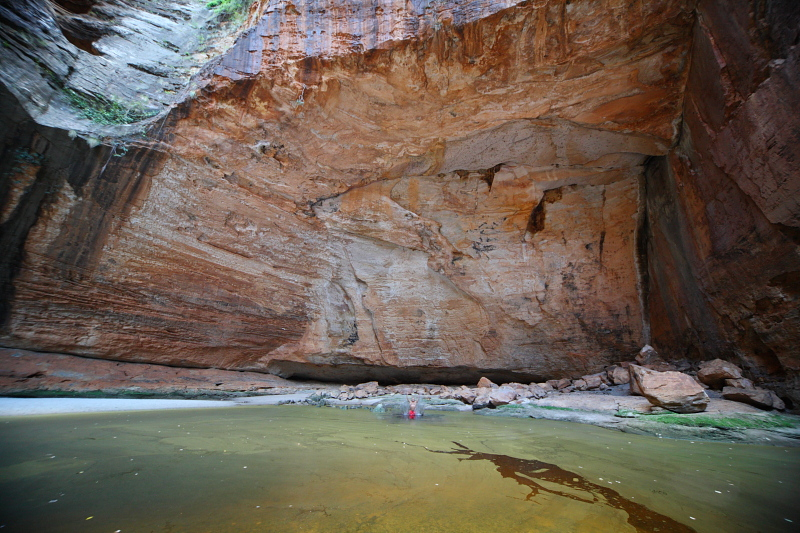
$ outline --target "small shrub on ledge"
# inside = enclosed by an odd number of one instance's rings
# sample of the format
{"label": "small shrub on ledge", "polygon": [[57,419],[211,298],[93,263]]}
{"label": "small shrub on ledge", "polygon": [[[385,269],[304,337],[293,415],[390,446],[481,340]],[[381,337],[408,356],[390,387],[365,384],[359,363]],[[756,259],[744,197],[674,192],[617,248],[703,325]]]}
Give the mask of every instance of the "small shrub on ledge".
{"label": "small shrub on ledge", "polygon": [[135,123],[155,115],[157,111],[145,108],[141,103],[126,104],[114,97],[108,98],[85,95],[71,89],[63,89],[70,104],[76,109],[82,117],[102,125],[119,125]]}

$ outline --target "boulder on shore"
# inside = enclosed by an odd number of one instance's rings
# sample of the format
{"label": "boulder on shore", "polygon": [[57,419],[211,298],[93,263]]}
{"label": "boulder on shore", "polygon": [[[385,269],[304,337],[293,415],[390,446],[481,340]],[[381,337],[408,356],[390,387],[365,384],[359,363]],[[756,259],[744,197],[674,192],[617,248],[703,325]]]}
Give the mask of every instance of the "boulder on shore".
{"label": "boulder on shore", "polygon": [[599,389],[604,384],[608,384],[609,381],[605,372],[601,372],[603,373],[598,373],[589,375],[585,375],[581,378],[586,384],[586,389],[589,390]]}
{"label": "boulder on shore", "polygon": [[725,386],[743,389],[747,389],[751,390],[756,388],[752,381],[746,378],[741,378],[739,379],[725,379]]}
{"label": "boulder on shore", "polygon": [[373,395],[377,393],[379,389],[379,383],[376,381],[371,381],[356,385],[355,389],[358,391],[362,390],[366,392],[371,395]]}
{"label": "boulder on shore", "polygon": [[649,345],[645,345],[635,357],[636,362],[640,365],[645,365],[654,364],[658,363],[662,361],[659,354],[653,347]]}
{"label": "boulder on shore", "polygon": [[616,366],[608,370],[608,374],[609,378],[613,385],[617,385],[626,384],[630,382],[630,374],[628,369],[621,366]]}
{"label": "boulder on shore", "polygon": [[571,386],[572,383],[570,379],[566,378],[555,380],[548,380],[547,383],[556,390],[561,390]]}
{"label": "boulder on shore", "polygon": [[709,401],[708,397],[702,387],[689,376],[683,373],[671,371],[665,372],[659,372],[636,365],[629,365],[631,393],[644,396],[652,404],[679,413],[693,413],[705,411]]}
{"label": "boulder on shore", "polygon": [[506,405],[517,399],[517,390],[511,387],[502,386],[496,389],[492,389],[489,393],[489,403],[491,407],[497,407],[502,405]]}
{"label": "boulder on shore", "polygon": [[491,407],[491,395],[492,389],[489,387],[479,387],[475,392],[476,396],[472,402],[472,408],[475,410]]}
{"label": "boulder on shore", "polygon": [[492,382],[492,381],[485,377],[481,377],[477,384],[477,387],[482,388],[486,388],[497,387],[497,385]]}
{"label": "boulder on shore", "polygon": [[721,389],[726,379],[738,379],[742,378],[742,370],[737,366],[727,361],[720,359],[713,360],[700,363],[700,370],[696,373],[699,380],[714,389]]}
{"label": "boulder on shore", "polygon": [[471,405],[475,400],[477,396],[476,390],[463,386],[462,387],[452,392],[452,398],[460,401],[466,404]]}
{"label": "boulder on shore", "polygon": [[758,388],[748,389],[727,386],[723,388],[722,395],[724,399],[748,404],[766,410],[774,409],[779,410],[785,410],[785,403],[772,391]]}
{"label": "boulder on shore", "polygon": [[531,383],[524,395],[525,398],[533,398],[538,399],[546,397],[548,390],[542,387],[541,385]]}

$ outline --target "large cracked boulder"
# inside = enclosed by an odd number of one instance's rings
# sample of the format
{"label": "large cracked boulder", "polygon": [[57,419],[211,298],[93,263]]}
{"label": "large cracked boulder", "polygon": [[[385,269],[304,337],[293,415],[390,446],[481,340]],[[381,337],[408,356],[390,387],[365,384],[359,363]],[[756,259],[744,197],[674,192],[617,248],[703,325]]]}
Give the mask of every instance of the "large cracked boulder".
{"label": "large cracked boulder", "polygon": [[582,380],[585,382],[587,390],[591,390],[604,388],[603,385],[607,385],[609,381],[605,372],[582,376]]}
{"label": "large cracked boulder", "polygon": [[754,389],[755,387],[753,383],[750,379],[744,378],[740,378],[738,379],[725,379],[724,383],[726,387],[730,387],[744,389]]}
{"label": "large cracked boulder", "polygon": [[709,403],[709,399],[702,387],[689,376],[683,373],[671,371],[665,372],[659,372],[636,365],[630,365],[630,371],[631,393],[645,396],[652,405],[664,408],[677,413],[694,413],[704,411]]}

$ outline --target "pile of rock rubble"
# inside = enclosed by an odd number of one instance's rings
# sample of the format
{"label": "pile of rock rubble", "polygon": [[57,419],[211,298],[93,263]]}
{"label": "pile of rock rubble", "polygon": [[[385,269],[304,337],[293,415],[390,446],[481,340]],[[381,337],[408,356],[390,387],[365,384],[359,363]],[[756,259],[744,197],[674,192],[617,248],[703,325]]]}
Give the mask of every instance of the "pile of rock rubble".
{"label": "pile of rock rubble", "polygon": [[577,391],[604,391],[611,389],[617,394],[627,393],[646,397],[652,405],[678,413],[704,412],[709,402],[708,390],[719,391],[712,393],[725,399],[746,403],[765,410],[785,410],[784,402],[772,391],[757,387],[742,374],[742,369],[731,363],[720,359],[702,362],[695,371],[689,363],[669,363],[661,359],[653,347],[645,346],[636,357],[636,362],[622,362],[601,372],[572,379],[565,378],[538,383],[506,383],[499,386],[483,376],[475,387],[450,387],[443,385],[403,385],[382,387],[376,380],[353,386],[343,385],[340,389],[338,400],[362,399],[392,394],[421,395],[436,396],[443,399],[455,399],[469,405],[474,409],[491,408],[509,404],[518,404],[543,398],[549,395]]}

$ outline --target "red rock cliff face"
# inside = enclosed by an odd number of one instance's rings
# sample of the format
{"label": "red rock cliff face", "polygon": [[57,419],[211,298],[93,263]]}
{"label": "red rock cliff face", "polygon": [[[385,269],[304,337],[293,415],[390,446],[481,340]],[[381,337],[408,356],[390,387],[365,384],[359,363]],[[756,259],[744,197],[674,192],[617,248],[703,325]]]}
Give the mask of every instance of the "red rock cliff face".
{"label": "red rock cliff face", "polygon": [[800,142],[798,44],[800,33],[800,7],[794,2],[771,2],[763,5],[739,2],[700,2],[693,37],[692,62],[687,84],[680,144],[665,158],[651,165],[647,179],[648,213],[651,230],[649,247],[651,284],[650,305],[654,342],[666,352],[700,358],[724,357],[741,365],[755,377],[771,382],[784,382],[788,396],[798,403],[798,370],[800,366],[800,321],[798,302],[800,286]]}
{"label": "red rock cliff face", "polygon": [[[649,339],[650,315],[658,341],[681,356],[692,343],[670,320],[677,305],[667,298],[688,298],[697,291],[699,266],[686,266],[685,254],[698,242],[696,235],[675,234],[669,213],[687,201],[673,184],[689,139],[684,133],[679,151],[669,151],[678,138],[682,114],[713,80],[696,61],[689,72],[689,52],[708,27],[696,24],[691,2],[377,2],[256,2],[250,10],[250,25],[231,50],[204,71],[195,94],[154,124],[148,142],[120,154],[111,145],[92,148],[29,122],[9,98],[4,117],[24,134],[6,140],[7,149],[22,144],[40,155],[10,174],[21,186],[7,208],[8,247],[17,259],[7,265],[3,345],[124,360],[263,371],[333,379],[471,380],[480,373],[537,378],[584,374],[630,355]],[[790,205],[777,194],[763,202],[780,219],[763,224],[785,224]],[[57,150],[70,152],[83,164],[63,165]],[[698,303],[709,306],[708,294],[697,293]]]}

